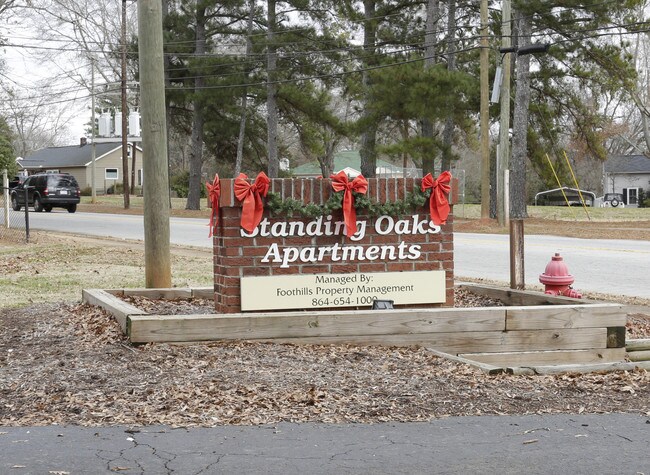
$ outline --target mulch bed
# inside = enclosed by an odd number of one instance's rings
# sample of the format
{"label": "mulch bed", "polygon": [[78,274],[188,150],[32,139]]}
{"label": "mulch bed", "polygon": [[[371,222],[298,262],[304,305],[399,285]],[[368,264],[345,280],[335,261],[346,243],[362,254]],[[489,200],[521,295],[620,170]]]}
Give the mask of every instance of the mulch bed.
{"label": "mulch bed", "polygon": [[[642,370],[601,374],[542,376],[487,376],[472,367],[436,357],[424,348],[392,348],[349,346],[300,346],[241,342],[186,345],[150,344],[136,347],[129,344],[114,321],[102,310],[88,305],[61,303],[0,310],[0,426],[63,424],[98,426],[117,424],[191,426],[275,423],[280,421],[342,423],[350,422],[423,421],[450,416],[497,414],[586,413],[631,412],[650,416],[650,373]],[[650,315],[639,314],[629,318],[628,337],[650,337]],[[172,311],[196,313],[195,304],[212,313],[212,302],[163,302]],[[152,308],[159,314],[161,302],[151,302]],[[138,299],[137,306],[147,305]]]}

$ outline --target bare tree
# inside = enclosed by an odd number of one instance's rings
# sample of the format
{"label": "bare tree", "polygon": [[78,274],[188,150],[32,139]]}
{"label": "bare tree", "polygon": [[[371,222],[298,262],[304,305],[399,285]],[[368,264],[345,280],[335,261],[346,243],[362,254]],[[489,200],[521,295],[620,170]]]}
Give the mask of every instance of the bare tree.
{"label": "bare tree", "polygon": [[57,104],[55,90],[49,95],[42,93],[48,90],[47,86],[43,86],[39,94],[34,96],[25,96],[4,88],[1,95],[3,107],[3,113],[15,134],[13,144],[15,152],[19,157],[24,157],[41,148],[59,145],[63,145],[61,137],[66,135],[70,117],[65,115],[61,104]]}
{"label": "bare tree", "polygon": [[0,0],[0,16],[1,16],[10,9],[14,7],[15,5],[15,0]]}

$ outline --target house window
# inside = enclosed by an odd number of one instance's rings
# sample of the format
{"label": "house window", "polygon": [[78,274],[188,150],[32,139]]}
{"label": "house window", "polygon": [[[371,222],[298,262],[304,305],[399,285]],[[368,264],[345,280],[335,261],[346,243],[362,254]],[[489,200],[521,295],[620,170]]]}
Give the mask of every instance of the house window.
{"label": "house window", "polygon": [[117,168],[106,168],[105,171],[105,179],[108,180],[115,180],[119,179],[118,170]]}
{"label": "house window", "polygon": [[638,204],[639,188],[635,187],[636,188],[623,188],[623,193],[626,205],[637,206]]}
{"label": "house window", "polygon": [[143,182],[143,171],[142,169],[138,169],[137,174],[137,182],[138,186],[142,186]]}

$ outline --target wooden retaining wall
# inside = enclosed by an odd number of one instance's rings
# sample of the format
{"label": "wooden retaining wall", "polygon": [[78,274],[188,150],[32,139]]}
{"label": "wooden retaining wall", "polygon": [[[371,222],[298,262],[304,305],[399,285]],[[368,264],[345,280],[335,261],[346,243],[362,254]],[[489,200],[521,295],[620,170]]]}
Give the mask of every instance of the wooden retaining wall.
{"label": "wooden retaining wall", "polygon": [[625,358],[625,325],[627,317],[625,305],[585,302],[579,303],[574,299],[552,297],[536,292],[513,291],[467,284],[474,293],[488,293],[495,297],[500,290],[502,301],[535,302],[532,306],[517,305],[500,307],[333,311],[290,312],[165,316],[148,314],[120,300],[117,295],[139,295],[158,298],[164,295],[188,298],[209,293],[211,289],[158,289],[84,290],[84,301],[104,307],[115,315],[123,329],[133,343],[164,342],[192,342],[222,340],[245,340],[300,344],[346,344],[427,347],[468,360],[495,366],[514,366],[622,362]]}

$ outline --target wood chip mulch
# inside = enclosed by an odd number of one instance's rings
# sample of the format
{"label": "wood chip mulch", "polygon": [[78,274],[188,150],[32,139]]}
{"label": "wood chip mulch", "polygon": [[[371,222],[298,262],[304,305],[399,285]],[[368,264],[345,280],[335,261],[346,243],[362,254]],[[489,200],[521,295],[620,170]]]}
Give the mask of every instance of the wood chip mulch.
{"label": "wood chip mulch", "polygon": [[[632,412],[650,416],[650,373],[643,370],[602,374],[543,376],[487,376],[468,366],[438,358],[423,348],[391,348],[344,346],[299,346],[238,342],[179,346],[156,344],[134,347],[127,342],[116,323],[100,309],[85,304],[39,304],[19,309],[0,309],[0,426],[64,424],[91,426],[168,424],[174,426],[200,426],[273,423],[281,421],[335,423],[397,421],[423,421],[450,416],[497,414],[581,413]],[[638,314],[638,322],[631,321],[627,332],[650,337],[650,316]]]}

